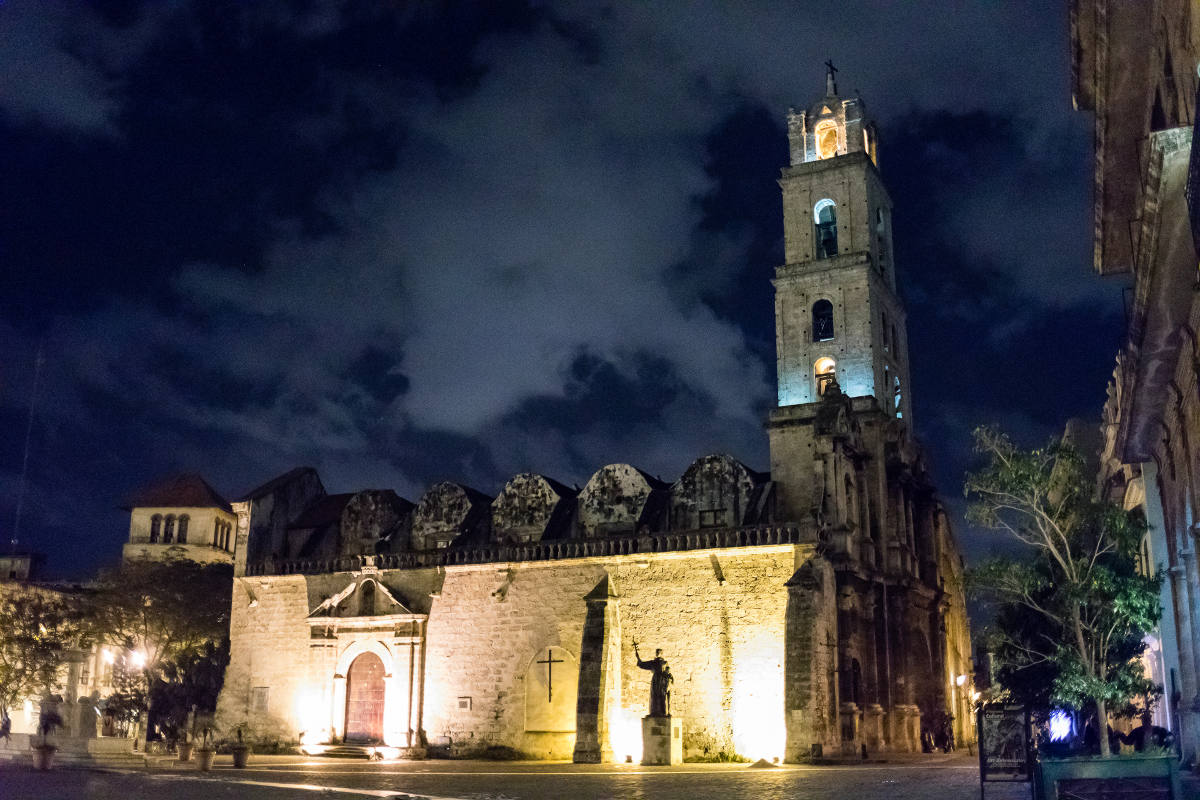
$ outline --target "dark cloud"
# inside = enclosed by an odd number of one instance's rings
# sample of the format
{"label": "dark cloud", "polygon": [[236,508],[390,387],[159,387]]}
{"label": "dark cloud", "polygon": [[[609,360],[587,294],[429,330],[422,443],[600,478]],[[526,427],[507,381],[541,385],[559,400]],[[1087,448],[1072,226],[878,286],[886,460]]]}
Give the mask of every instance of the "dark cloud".
{"label": "dark cloud", "polygon": [[1071,414],[1098,408],[1119,324],[1118,291],[1088,273],[1087,124],[1068,110],[1063,21],[1035,3],[850,3],[803,8],[791,2],[673,6],[507,3],[370,4],[266,2],[41,4],[12,0],[0,7],[0,69],[25,78],[0,87],[0,141],[8,154],[1,226],[0,346],[11,357],[0,369],[0,519],[13,518],[37,347],[45,353],[32,442],[24,532],[37,547],[78,540],[76,568],[116,554],[126,523],[114,506],[132,487],[168,470],[197,469],[232,494],[299,463],[317,465],[331,490],[391,487],[413,498],[432,480],[457,477],[489,491],[525,468],[580,483],[605,462],[629,461],[671,479],[698,455],[718,449],[765,468],[763,417],[773,398],[774,338],[770,277],[782,254],[777,172],[786,159],[783,113],[822,91],[821,61],[836,58],[844,94],[858,88],[883,123],[882,167],[895,199],[898,261],[909,302],[916,416],[948,493],[957,493],[970,426],[991,419],[1038,438]]}

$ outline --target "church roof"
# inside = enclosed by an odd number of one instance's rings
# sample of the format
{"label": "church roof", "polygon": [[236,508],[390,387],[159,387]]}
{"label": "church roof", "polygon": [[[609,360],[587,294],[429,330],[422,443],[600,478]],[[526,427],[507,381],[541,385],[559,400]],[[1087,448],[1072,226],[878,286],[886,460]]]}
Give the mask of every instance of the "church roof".
{"label": "church roof", "polygon": [[321,528],[339,522],[343,511],[355,493],[330,494],[319,499],[309,506],[292,522],[288,525],[289,529]]}
{"label": "church roof", "polygon": [[232,513],[231,505],[198,474],[188,473],[173,476],[155,483],[136,492],[123,508],[127,510],[149,507],[166,507],[219,508]]}
{"label": "church roof", "polygon": [[280,487],[308,472],[316,474],[316,470],[312,467],[302,466],[293,469],[257,487],[237,498],[240,502],[254,500],[272,493]]}

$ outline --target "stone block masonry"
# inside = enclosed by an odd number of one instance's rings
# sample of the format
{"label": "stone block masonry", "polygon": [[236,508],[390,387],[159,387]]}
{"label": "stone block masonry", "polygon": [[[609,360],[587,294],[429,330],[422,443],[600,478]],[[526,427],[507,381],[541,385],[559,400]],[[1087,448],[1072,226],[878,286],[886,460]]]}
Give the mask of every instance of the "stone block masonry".
{"label": "stone block masonry", "polygon": [[[538,758],[571,758],[575,752],[578,693],[593,696],[592,759],[641,759],[641,719],[648,711],[649,674],[635,666],[633,640],[647,653],[661,647],[673,671],[672,712],[686,720],[682,733],[685,758],[783,757],[785,732],[785,644],[790,578],[811,556],[812,548],[804,545],[766,546],[516,563],[496,563],[380,572],[374,577],[413,612],[428,614],[421,679],[422,731],[429,745],[461,753],[482,753],[500,747]],[[306,615],[336,588],[360,579],[349,573],[238,578],[234,591],[231,660],[219,710],[223,725],[248,720],[257,734],[293,741],[316,726],[335,733],[346,697],[335,689],[344,652],[368,638],[394,655],[393,672],[408,670],[397,630],[322,635]],[[528,721],[533,675],[539,702],[546,691],[549,719],[562,704],[570,710],[571,730],[533,730]],[[606,659],[602,669],[584,655],[589,594],[608,581],[594,649]],[[542,670],[550,648],[566,650],[551,661],[575,668],[572,682]],[[805,613],[836,623],[836,610],[805,607]],[[362,627],[368,622],[350,617],[329,623]],[[570,696],[553,697],[555,686],[569,688]]]}

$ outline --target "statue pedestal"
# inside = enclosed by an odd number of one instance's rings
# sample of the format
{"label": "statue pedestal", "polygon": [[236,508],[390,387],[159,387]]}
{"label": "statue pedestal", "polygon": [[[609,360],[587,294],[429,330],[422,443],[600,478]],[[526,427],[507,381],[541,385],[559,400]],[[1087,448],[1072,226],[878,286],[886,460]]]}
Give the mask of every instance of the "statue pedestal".
{"label": "statue pedestal", "polygon": [[642,765],[677,765],[683,762],[682,733],[682,718],[677,716],[646,716],[642,718],[643,750]]}

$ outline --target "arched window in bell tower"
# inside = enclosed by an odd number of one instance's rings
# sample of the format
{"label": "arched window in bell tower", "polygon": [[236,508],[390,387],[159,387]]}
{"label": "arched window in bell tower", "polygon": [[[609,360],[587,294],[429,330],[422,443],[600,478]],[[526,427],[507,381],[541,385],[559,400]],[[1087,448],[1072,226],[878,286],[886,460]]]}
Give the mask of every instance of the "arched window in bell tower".
{"label": "arched window in bell tower", "polygon": [[816,237],[816,255],[817,259],[832,258],[838,254],[837,234],[836,205],[832,199],[821,199],[814,207],[814,217]]}
{"label": "arched window in bell tower", "polygon": [[822,357],[817,360],[814,365],[814,375],[816,382],[818,396],[823,396],[829,384],[835,380],[836,374],[836,363],[832,358],[826,357]]}
{"label": "arched window in bell tower", "polygon": [[832,302],[826,299],[820,299],[812,306],[812,341],[817,342],[829,341],[835,338],[833,308]]}
{"label": "arched window in bell tower", "polygon": [[898,419],[903,417],[902,408],[902,390],[899,376],[894,377],[894,403],[895,415]]}
{"label": "arched window in bell tower", "polygon": [[816,158],[821,159],[827,159],[836,156],[838,152],[838,132],[836,120],[826,119],[816,125],[814,132],[816,147]]}

